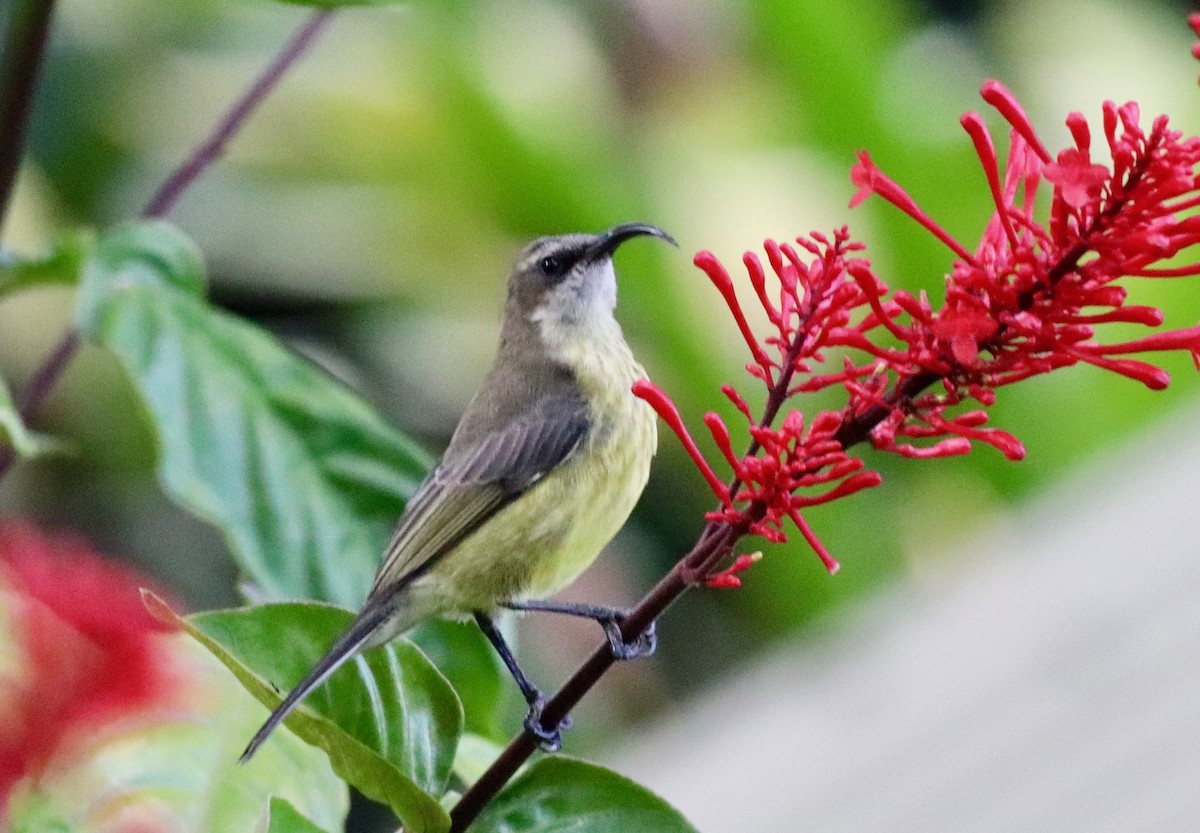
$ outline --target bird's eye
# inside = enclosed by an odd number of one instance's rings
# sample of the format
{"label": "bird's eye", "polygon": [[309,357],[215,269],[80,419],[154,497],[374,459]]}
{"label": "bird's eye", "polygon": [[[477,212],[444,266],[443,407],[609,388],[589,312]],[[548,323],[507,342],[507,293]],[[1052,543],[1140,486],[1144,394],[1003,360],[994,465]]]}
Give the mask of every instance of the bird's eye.
{"label": "bird's eye", "polygon": [[552,279],[561,277],[564,271],[564,266],[563,262],[560,258],[553,256],[546,256],[539,262],[539,268],[546,277]]}

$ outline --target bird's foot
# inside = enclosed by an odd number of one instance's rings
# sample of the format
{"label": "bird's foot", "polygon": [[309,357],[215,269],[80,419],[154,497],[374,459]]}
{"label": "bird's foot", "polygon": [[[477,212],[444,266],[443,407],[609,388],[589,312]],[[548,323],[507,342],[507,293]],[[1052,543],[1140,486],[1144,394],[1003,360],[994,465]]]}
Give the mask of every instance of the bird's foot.
{"label": "bird's foot", "polygon": [[601,625],[607,637],[613,658],[617,660],[629,660],[653,654],[657,646],[654,621],[634,640],[627,642],[621,631],[621,626],[629,616],[627,611],[606,606],[538,600],[508,601],[501,605],[511,610],[549,612],[591,619]]}
{"label": "bird's foot", "polygon": [[552,729],[546,729],[542,722],[542,715],[547,702],[546,698],[539,693],[536,698],[529,704],[529,710],[524,721],[524,729],[537,740],[539,746],[543,751],[551,753],[559,751],[562,744],[562,731],[570,728],[572,724],[571,718],[567,715]]}
{"label": "bird's foot", "polygon": [[630,642],[626,642],[620,628],[620,624],[625,618],[621,615],[600,622],[607,636],[613,658],[619,661],[631,660],[652,655],[657,647],[656,623],[652,622],[637,638]]}

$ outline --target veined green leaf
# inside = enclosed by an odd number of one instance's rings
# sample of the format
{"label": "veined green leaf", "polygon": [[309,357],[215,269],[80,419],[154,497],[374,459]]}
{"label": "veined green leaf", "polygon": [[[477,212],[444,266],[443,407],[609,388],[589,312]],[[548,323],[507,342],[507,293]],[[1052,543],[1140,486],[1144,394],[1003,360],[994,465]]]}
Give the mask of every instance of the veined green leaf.
{"label": "veined green leaf", "polygon": [[392,526],[427,467],[427,457],[381,419],[372,408],[323,371],[289,350],[264,330],[211,307],[201,297],[205,272],[199,252],[184,234],[166,223],[132,224],[103,237],[85,266],[76,321],[83,335],[116,355],[143,400],[160,443],[159,477],[170,497],[222,529],[237,560],[265,599],[318,599],[352,607],[364,599]]}
{"label": "veined green leaf", "polygon": [[[284,725],[302,739],[325,750],[336,773],[370,797],[393,808],[410,833],[444,831],[450,822],[436,799],[446,788],[462,726],[462,707],[448,683],[418,648],[405,640],[398,640],[351,660],[293,712]],[[270,709],[280,703],[282,691],[287,691],[323,654],[354,616],[349,611],[312,603],[277,604],[179,617],[153,594],[143,594],[154,616],[184,629],[223,662],[251,694]]]}
{"label": "veined green leaf", "polygon": [[564,756],[553,756],[538,760],[521,773],[486,807],[470,829],[474,833],[579,833],[697,833],[679,812],[645,788],[608,769]]}

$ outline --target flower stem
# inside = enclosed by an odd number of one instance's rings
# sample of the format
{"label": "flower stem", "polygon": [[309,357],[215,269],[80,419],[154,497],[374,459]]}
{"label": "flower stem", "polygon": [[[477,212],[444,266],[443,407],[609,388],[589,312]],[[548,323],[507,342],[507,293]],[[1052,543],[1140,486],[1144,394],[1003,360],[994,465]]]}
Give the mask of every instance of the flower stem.
{"label": "flower stem", "polygon": [[48,39],[54,4],[53,0],[13,0],[0,44],[0,231],[2,228],[14,187],[24,143],[25,129],[42,58]]}

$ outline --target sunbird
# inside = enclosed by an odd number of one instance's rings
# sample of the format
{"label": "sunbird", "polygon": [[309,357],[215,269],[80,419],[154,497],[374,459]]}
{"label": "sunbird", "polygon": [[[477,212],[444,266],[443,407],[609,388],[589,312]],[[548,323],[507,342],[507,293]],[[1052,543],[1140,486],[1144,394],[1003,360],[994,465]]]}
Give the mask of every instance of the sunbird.
{"label": "sunbird", "polygon": [[654,651],[653,630],[627,644],[619,631],[623,613],[616,608],[545,601],[586,569],[627,520],[647,481],[658,440],[652,408],[631,393],[631,384],[646,374],[633,355],[614,316],[617,292],[612,256],[622,243],[640,235],[675,241],[657,226],[628,222],[596,235],[575,234],[537,239],[524,248],[511,271],[497,357],[460,420],[442,459],[417,489],[399,519],[361,612],[320,660],[273,711],[240,758],[244,763],[298,704],[353,655],[385,643],[431,617],[474,618],[509,668],[530,708],[524,724],[546,749],[558,749],[561,726],[548,731],[540,724],[544,697],[522,672],[492,619],[501,609],[554,612],[596,619],[604,628],[615,658],[628,659]]}

